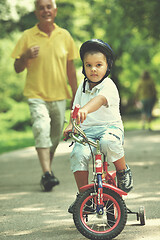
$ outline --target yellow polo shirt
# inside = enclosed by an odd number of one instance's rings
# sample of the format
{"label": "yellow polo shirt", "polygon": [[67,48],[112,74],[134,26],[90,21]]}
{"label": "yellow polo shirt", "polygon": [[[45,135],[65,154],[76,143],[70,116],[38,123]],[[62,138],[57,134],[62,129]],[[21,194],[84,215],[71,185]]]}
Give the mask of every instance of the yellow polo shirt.
{"label": "yellow polo shirt", "polygon": [[42,99],[45,101],[50,101],[63,100],[71,97],[67,85],[67,60],[72,60],[78,58],[78,52],[75,46],[75,44],[71,36],[67,30],[61,28],[54,24],[55,28],[50,37],[39,29],[37,25],[32,28],[25,31],[20,39],[17,43],[13,51],[11,56],[18,59],[27,49],[37,44],[40,48],[38,57],[34,59],[30,59],[28,63],[27,70],[26,81],[24,89],[24,95],[28,98],[37,98]]}

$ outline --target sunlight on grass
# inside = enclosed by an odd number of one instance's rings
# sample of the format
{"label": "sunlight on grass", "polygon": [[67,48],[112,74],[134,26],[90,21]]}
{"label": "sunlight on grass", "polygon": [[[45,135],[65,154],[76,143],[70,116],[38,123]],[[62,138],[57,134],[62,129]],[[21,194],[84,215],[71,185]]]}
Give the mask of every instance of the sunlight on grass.
{"label": "sunlight on grass", "polygon": [[1,135],[0,149],[0,153],[8,152],[13,150],[20,149],[26,147],[32,146],[34,145],[34,141],[33,136],[31,129],[28,129],[28,130],[24,132],[20,132],[11,130],[6,132],[2,132]]}
{"label": "sunlight on grass", "polygon": [[136,130],[141,129],[141,122],[140,121],[138,122],[139,121],[135,122],[135,120],[127,121],[128,120],[124,121],[124,129],[127,130],[133,130],[138,129]]}

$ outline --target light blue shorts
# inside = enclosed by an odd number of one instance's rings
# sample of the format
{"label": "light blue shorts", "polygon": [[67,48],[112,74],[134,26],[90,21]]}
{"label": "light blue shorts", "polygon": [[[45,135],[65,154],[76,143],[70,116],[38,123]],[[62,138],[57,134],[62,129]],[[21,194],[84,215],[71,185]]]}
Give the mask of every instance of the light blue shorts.
{"label": "light blue shorts", "polygon": [[[108,126],[94,126],[85,130],[84,131],[87,136],[90,140],[95,141],[98,139],[100,141],[100,145],[101,151],[107,158],[109,162],[114,162],[123,157],[124,155],[123,141],[124,139],[124,132],[119,128],[115,126],[111,125],[106,125]],[[91,152],[89,147],[87,143],[85,146],[76,142],[72,152],[70,160],[71,164],[71,169],[73,172],[80,171],[88,171],[88,167],[89,161],[91,157]],[[93,151],[96,148],[92,147]]]}

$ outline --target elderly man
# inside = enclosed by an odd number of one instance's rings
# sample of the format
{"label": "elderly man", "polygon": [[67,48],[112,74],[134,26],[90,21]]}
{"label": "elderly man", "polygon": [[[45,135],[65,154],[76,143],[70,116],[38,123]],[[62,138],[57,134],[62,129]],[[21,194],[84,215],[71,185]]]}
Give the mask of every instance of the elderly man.
{"label": "elderly man", "polygon": [[30,109],[32,123],[32,127],[35,141],[35,145],[40,163],[43,171],[43,175],[41,179],[41,186],[44,191],[51,191],[55,185],[59,184],[59,180],[54,175],[51,169],[52,160],[56,149],[59,143],[63,127],[66,102],[66,99],[71,98],[67,83],[67,78],[72,91],[72,103],[77,89],[76,71],[73,60],[78,58],[78,53],[73,40],[68,31],[56,25],[54,21],[57,14],[57,9],[55,0],[35,0],[35,14],[39,22],[33,27],[25,31],[13,50],[12,55],[15,60],[14,66],[16,73],[20,73],[25,69],[27,69],[26,83],[24,89],[24,96],[27,97]]}

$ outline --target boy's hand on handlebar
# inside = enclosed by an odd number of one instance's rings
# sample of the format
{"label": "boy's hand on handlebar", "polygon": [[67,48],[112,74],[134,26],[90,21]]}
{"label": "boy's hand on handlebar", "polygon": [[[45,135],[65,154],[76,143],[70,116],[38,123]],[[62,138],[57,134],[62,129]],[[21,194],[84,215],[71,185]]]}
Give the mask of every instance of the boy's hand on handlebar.
{"label": "boy's hand on handlebar", "polygon": [[83,123],[87,116],[88,112],[87,110],[82,108],[82,109],[79,110],[77,117],[77,124]]}
{"label": "boy's hand on handlebar", "polygon": [[67,137],[69,132],[73,131],[72,130],[72,124],[70,123],[65,129],[63,133],[64,136]]}

